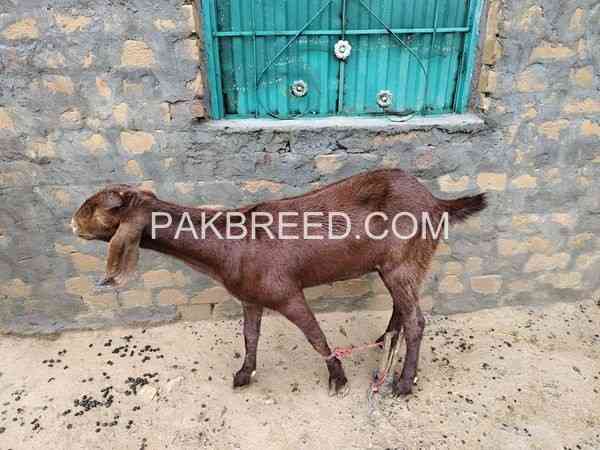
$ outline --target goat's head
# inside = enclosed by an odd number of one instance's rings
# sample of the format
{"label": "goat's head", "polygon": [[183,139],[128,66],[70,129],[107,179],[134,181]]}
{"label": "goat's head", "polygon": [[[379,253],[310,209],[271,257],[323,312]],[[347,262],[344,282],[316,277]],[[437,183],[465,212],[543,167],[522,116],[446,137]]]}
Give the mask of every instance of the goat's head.
{"label": "goat's head", "polygon": [[102,284],[122,285],[134,271],[137,263],[139,243],[145,226],[149,223],[149,216],[143,207],[145,200],[155,198],[154,194],[126,185],[113,185],[97,193],[86,200],[73,216],[71,224],[74,234],[84,239],[110,241],[106,274]]}
{"label": "goat's head", "polygon": [[110,240],[117,230],[122,222],[132,218],[134,208],[140,204],[144,197],[154,194],[126,185],[112,185],[88,198],[75,213],[71,221],[71,226],[74,234],[84,239],[93,240]]}

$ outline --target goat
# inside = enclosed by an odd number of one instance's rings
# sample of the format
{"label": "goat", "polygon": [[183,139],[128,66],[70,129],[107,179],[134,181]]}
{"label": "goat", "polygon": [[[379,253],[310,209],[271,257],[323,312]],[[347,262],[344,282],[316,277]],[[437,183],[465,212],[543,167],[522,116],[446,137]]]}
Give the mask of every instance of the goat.
{"label": "goat", "polygon": [[[396,395],[410,394],[416,376],[419,353],[425,323],[418,301],[419,290],[439,241],[434,233],[425,233],[425,224],[418,225],[419,233],[409,233],[415,224],[408,215],[421,218],[425,213],[437,228],[445,220],[451,224],[461,221],[487,207],[485,194],[451,200],[442,200],[435,197],[414,177],[399,169],[384,169],[359,174],[299,196],[260,203],[228,211],[181,206],[158,199],[154,194],[126,185],[110,186],[87,199],[74,215],[71,223],[74,233],[81,238],[109,241],[106,275],[100,284],[122,286],[135,270],[140,247],[175,257],[217,281],[242,302],[244,319],[245,358],[242,367],[234,376],[234,387],[248,385],[256,368],[256,357],[263,307],[277,311],[301,329],[309,342],[325,360],[329,373],[329,389],[333,394],[344,390],[347,380],[341,362],[331,349],[304,296],[303,289],[319,285],[358,277],[376,271],[393,298],[393,310],[385,333],[405,331],[406,352],[402,372],[393,375],[393,390]],[[249,223],[258,215],[269,214],[272,220],[254,233],[239,239],[222,239],[228,225],[225,213],[232,213]],[[291,239],[273,238],[273,231],[284,225],[290,229],[300,225],[305,213],[313,212],[312,239]],[[209,218],[213,225],[200,240],[181,229],[184,219],[195,226]],[[173,222],[154,227],[156,214],[173,216]],[[345,213],[349,220],[331,219],[331,212]],[[343,228],[353,230],[344,239],[335,238]],[[287,224],[283,223],[281,213],[290,213]],[[403,215],[393,222],[386,217],[397,217],[399,212]]]}

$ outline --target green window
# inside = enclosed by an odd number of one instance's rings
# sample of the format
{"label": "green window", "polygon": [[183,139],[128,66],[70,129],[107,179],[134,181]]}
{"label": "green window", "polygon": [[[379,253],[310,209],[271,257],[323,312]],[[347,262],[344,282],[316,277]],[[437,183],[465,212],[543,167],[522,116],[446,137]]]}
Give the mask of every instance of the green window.
{"label": "green window", "polygon": [[377,115],[437,114],[464,111],[467,106],[478,38],[479,21],[483,0],[202,0],[202,8],[212,113],[213,118],[273,117],[282,119],[342,115]]}

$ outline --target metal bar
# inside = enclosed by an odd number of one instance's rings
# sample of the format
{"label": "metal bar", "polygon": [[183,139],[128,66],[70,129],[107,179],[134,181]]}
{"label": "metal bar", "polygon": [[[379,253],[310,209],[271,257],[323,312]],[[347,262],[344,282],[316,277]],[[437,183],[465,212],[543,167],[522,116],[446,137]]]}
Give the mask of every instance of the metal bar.
{"label": "metal bar", "polygon": [[256,19],[255,2],[251,0],[251,19],[253,46],[253,60],[254,83],[253,87],[254,93],[254,104],[250,106],[254,109],[254,114],[255,118],[258,118],[258,82],[257,84],[258,76],[257,46],[256,33]]}
{"label": "metal bar", "polygon": [[[322,7],[318,11],[300,30],[296,32],[293,38],[289,40],[287,44],[277,52],[275,56],[269,61],[267,65],[260,73],[258,79],[257,84],[259,83],[264,75],[279,57],[293,44],[322,13],[327,7],[332,4],[334,0],[330,0]],[[267,113],[274,118],[285,119],[277,114],[271,112]],[[297,115],[300,116],[304,114],[304,113]]]}
{"label": "metal bar", "polygon": [[[390,32],[394,34],[433,34],[434,28],[402,28],[400,29],[389,29],[389,32],[385,29],[369,29],[345,30],[307,30],[302,33],[304,35],[340,35],[344,32],[344,35],[361,35],[388,34]],[[240,37],[244,36],[251,37],[255,34],[258,37],[283,36],[294,36],[299,32],[296,30],[283,30],[279,31],[257,31],[254,33],[250,31],[226,31],[214,32],[213,35],[220,38],[225,37]],[[444,28],[438,28],[436,32],[439,34],[444,33],[469,33],[470,27],[446,27]]]}
{"label": "metal bar", "polygon": [[430,70],[431,66],[432,52],[437,34],[438,16],[439,0],[435,0],[434,13],[434,22],[433,27],[434,31],[431,39],[428,57],[428,67],[427,74],[425,80],[425,86],[424,101],[423,108],[421,112],[422,115],[426,115],[427,111],[426,109],[428,99],[429,89],[429,80]]}
{"label": "metal bar", "polygon": [[217,39],[214,35],[213,30],[216,30],[216,22],[214,19],[215,5],[213,0],[203,0],[201,9],[203,15],[202,19],[205,36],[206,53],[209,61],[208,76],[209,88],[210,94],[211,116],[216,119],[222,118],[224,113],[223,102],[221,73],[219,52]]}
{"label": "metal bar", "polygon": [[463,61],[461,61],[461,73],[459,81],[459,85],[456,98],[456,112],[462,113],[467,109],[469,102],[471,86],[476,59],[476,51],[479,41],[479,33],[480,23],[483,7],[484,0],[470,0],[469,6],[469,14],[468,25],[471,30],[468,34],[464,44],[463,53]]}
{"label": "metal bar", "polygon": [[[337,112],[342,114],[344,106],[345,75],[345,71],[346,61],[342,59],[339,63],[339,76],[338,95],[338,99]],[[347,0],[342,0],[342,23],[341,38],[343,41],[346,37],[347,5]]]}
{"label": "metal bar", "polygon": [[[233,88],[237,88],[236,103],[236,110],[241,114],[248,114],[247,96],[248,86],[248,81],[246,77],[246,55],[244,49],[243,41],[240,37],[232,38],[233,57],[232,60],[233,78],[235,81]],[[241,0],[235,0],[230,3],[231,28],[243,31],[242,19],[241,15],[242,11],[242,5]]]}

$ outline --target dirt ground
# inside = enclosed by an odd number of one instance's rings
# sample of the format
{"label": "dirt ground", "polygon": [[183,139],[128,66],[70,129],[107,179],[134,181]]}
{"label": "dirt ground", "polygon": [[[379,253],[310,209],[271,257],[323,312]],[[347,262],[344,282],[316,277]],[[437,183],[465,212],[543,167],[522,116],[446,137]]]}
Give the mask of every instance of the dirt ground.
{"label": "dirt ground", "polygon": [[[385,394],[367,395],[371,378],[382,352],[376,349],[354,354],[343,361],[352,388],[346,398],[328,397],[326,366],[297,330],[277,316],[265,316],[259,351],[258,373],[253,383],[239,392],[232,389],[232,373],[241,366],[243,348],[240,321],[178,323],[158,327],[66,333],[54,339],[0,337],[0,449],[220,449],[481,448],[600,448],[600,307],[593,301],[528,308],[505,308],[429,319],[424,340],[417,388],[412,396],[398,399]],[[318,317],[333,346],[373,342],[387,323],[388,313],[359,312],[323,314]]]}

